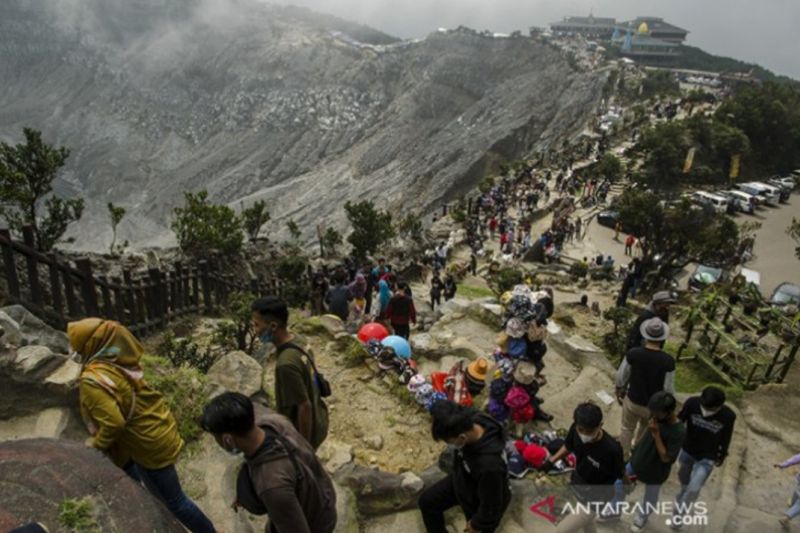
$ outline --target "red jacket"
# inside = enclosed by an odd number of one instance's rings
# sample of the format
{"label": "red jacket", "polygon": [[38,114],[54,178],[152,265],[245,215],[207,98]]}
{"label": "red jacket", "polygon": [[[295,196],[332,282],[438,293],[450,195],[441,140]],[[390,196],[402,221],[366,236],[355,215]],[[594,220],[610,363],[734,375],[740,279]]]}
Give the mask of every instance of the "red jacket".
{"label": "red jacket", "polygon": [[413,299],[405,294],[395,294],[390,300],[385,312],[387,318],[391,324],[400,325],[407,325],[410,323],[416,323],[416,312]]}

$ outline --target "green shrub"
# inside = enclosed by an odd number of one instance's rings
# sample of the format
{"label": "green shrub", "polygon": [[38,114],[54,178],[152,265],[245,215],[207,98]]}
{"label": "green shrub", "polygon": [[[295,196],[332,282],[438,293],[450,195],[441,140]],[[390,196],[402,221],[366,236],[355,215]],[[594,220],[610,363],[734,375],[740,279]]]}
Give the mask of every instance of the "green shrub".
{"label": "green shrub", "polygon": [[65,528],[72,532],[79,533],[99,533],[102,531],[94,518],[91,500],[87,498],[81,499],[65,499],[60,503],[58,511],[58,522]]}
{"label": "green shrub", "polygon": [[582,279],[586,277],[589,270],[588,265],[582,262],[577,262],[572,264],[570,268],[569,273],[575,278]]}
{"label": "green shrub", "polygon": [[636,318],[633,312],[628,307],[613,307],[606,310],[603,314],[603,318],[613,323],[614,327],[613,331],[603,336],[602,343],[606,349],[612,356],[612,360],[616,363],[621,362],[622,357],[626,354],[627,349],[628,333]]}
{"label": "green shrub", "polygon": [[170,362],[172,366],[180,368],[188,366],[205,375],[219,356],[210,348],[202,349],[194,342],[190,339],[182,337],[176,337],[170,330],[164,333],[162,340],[157,349],[160,355]]}
{"label": "green shrub", "polygon": [[308,286],[304,282],[306,273],[308,266],[308,259],[298,250],[292,250],[291,252],[280,257],[276,262],[275,268],[278,278],[285,281],[283,298],[289,307],[302,307],[307,300],[308,296]]}
{"label": "green shrub", "polygon": [[251,315],[252,294],[244,292],[234,292],[229,296],[227,305],[223,311],[223,320],[215,326],[211,339],[211,344],[225,353],[235,350],[240,350],[252,355],[256,337],[253,329]]}
{"label": "green shrub", "polygon": [[208,399],[208,388],[205,376],[195,369],[185,366],[174,368],[169,361],[161,357],[145,356],[142,361],[145,372],[145,379],[150,386],[162,394],[176,420],[179,432],[186,443],[190,443],[200,437],[202,430],[197,422]]}
{"label": "green shrub", "polygon": [[523,281],[523,271],[513,268],[503,268],[493,275],[489,283],[498,295],[508,291],[512,290],[514,286],[521,284]]}
{"label": "green shrub", "polygon": [[225,254],[238,253],[241,249],[244,237],[241,218],[228,206],[211,203],[208,199],[208,191],[202,190],[196,194],[185,192],[185,205],[174,209],[174,218],[171,227],[176,235],[180,247],[186,254],[203,255],[209,250],[216,250]]}

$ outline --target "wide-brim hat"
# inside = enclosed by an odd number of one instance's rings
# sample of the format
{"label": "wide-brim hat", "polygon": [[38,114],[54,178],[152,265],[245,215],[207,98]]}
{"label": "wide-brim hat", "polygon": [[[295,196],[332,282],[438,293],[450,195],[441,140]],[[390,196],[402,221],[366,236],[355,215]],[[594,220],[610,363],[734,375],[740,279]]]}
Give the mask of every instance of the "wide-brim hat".
{"label": "wide-brim hat", "polygon": [[474,380],[482,383],[485,382],[486,377],[488,373],[489,367],[489,362],[485,358],[481,357],[469,364],[467,368],[467,372],[468,376]]}
{"label": "wide-brim hat", "polygon": [[517,365],[513,375],[515,381],[522,385],[529,385],[535,381],[536,375],[536,367],[532,363],[525,361],[520,361]]}
{"label": "wide-brim hat", "polygon": [[668,291],[659,291],[654,294],[652,298],[652,304],[669,304],[676,303],[677,299],[673,295],[673,294]]}
{"label": "wide-brim hat", "polygon": [[665,341],[669,336],[670,331],[668,325],[664,321],[657,317],[655,317],[643,322],[640,327],[640,333],[644,339],[653,342],[658,342]]}

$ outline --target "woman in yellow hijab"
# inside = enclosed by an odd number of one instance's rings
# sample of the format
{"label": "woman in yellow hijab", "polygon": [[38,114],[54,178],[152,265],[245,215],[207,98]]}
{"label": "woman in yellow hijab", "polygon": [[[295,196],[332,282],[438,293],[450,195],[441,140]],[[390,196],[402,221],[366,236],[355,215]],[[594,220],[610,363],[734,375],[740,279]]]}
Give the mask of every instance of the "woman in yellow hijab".
{"label": "woman in yellow hijab", "polygon": [[91,435],[86,444],[108,454],[112,460],[132,477],[146,486],[150,492],[163,501],[173,514],[192,532],[214,533],[215,527],[202,512],[183,492],[174,465],[183,445],[175,420],[162,396],[145,383],[139,363],[144,350],[137,339],[121,324],[96,318],[89,318],[68,324],[67,333],[71,347],[75,351],[82,366],[79,388],[81,412]]}

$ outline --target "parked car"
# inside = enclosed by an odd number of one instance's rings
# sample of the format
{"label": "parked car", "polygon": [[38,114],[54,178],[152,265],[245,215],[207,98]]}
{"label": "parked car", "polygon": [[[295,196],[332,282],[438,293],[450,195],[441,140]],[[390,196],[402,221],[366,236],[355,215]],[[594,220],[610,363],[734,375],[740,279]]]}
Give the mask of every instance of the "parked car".
{"label": "parked car", "polygon": [[611,228],[615,228],[616,224],[619,220],[619,213],[616,211],[610,210],[606,210],[601,212],[597,215],[597,220],[598,224],[607,227]]}
{"label": "parked car", "polygon": [[770,299],[770,303],[775,306],[795,305],[800,306],[800,286],[789,282],[783,282],[774,291]]}
{"label": "parked car", "polygon": [[786,177],[780,177],[776,176],[767,181],[772,184],[790,192],[795,189],[796,185],[794,178],[788,176]]}
{"label": "parked car", "polygon": [[695,204],[707,207],[718,213],[724,213],[728,211],[728,206],[729,202],[727,199],[717,195],[703,191],[696,191],[691,195],[691,199]]}
{"label": "parked car", "polygon": [[689,290],[699,291],[724,279],[724,270],[715,267],[704,265],[698,265],[694,272],[689,279],[688,286]]}
{"label": "parked car", "polygon": [[776,206],[780,202],[780,198],[773,187],[769,187],[760,183],[752,182],[736,184],[735,188],[747,193],[761,198],[763,204]]}
{"label": "parked car", "polygon": [[718,193],[720,195],[728,198],[730,202],[734,205],[737,211],[750,214],[753,214],[757,205],[755,197],[742,191],[734,190],[729,190]]}
{"label": "parked car", "polygon": [[788,201],[790,193],[789,191],[785,191],[781,188],[766,182],[756,182],[757,185],[760,185],[768,189],[772,194],[772,195],[777,197],[779,202],[784,202]]}

